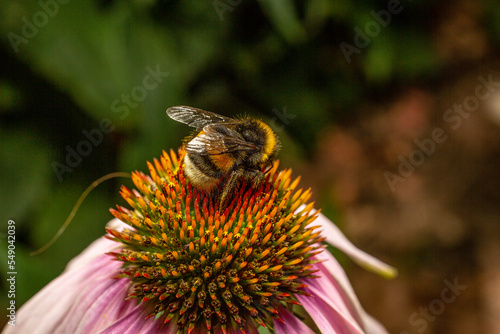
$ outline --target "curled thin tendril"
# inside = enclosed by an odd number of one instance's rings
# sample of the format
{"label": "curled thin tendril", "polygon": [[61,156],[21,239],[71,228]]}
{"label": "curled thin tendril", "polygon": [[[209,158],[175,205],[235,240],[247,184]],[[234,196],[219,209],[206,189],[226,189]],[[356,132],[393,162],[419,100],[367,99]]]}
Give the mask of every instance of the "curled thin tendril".
{"label": "curled thin tendril", "polygon": [[103,176],[92,183],[81,195],[67,218],[63,225],[59,229],[49,242],[42,247],[37,250],[30,253],[30,256],[38,255],[46,250],[56,242],[57,240],[64,232],[71,222],[82,203],[89,193],[100,184],[105,181],[114,178],[124,177],[125,178],[130,178],[132,174],[123,172],[115,172]]}

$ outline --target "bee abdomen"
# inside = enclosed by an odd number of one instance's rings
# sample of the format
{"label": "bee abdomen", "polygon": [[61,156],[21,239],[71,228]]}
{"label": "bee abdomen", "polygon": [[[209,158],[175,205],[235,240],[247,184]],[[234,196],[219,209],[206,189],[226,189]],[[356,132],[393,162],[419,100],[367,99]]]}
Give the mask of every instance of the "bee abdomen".
{"label": "bee abdomen", "polygon": [[208,190],[216,186],[220,180],[221,173],[219,172],[217,168],[210,160],[207,156],[192,154],[187,153],[184,157],[185,168],[184,169],[185,174],[190,182],[198,189]]}

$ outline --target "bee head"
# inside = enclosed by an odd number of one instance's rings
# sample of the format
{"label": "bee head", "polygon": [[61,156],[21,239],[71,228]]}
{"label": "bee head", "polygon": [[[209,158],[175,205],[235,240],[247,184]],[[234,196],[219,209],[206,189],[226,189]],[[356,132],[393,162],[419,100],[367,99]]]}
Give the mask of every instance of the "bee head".
{"label": "bee head", "polygon": [[276,135],[266,123],[256,119],[249,119],[241,125],[242,127],[239,132],[244,139],[249,142],[254,143],[258,150],[247,158],[249,162],[255,165],[261,164],[265,164],[274,159],[279,148],[279,142]]}

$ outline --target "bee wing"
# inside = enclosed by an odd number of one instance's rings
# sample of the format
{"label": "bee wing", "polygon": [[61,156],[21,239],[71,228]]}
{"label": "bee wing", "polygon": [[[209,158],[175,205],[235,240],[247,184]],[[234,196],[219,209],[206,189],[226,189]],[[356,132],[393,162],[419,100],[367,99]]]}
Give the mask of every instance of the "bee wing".
{"label": "bee wing", "polygon": [[223,124],[212,124],[204,127],[202,132],[196,136],[193,140],[186,144],[186,151],[203,155],[215,155],[227,153],[231,153],[241,151],[253,151],[257,150],[255,145],[244,140],[238,132]]}
{"label": "bee wing", "polygon": [[211,124],[220,123],[226,123],[235,122],[235,120],[227,117],[210,112],[200,109],[192,107],[186,106],[175,106],[167,109],[166,112],[169,117],[177,121],[198,129],[201,129],[207,125]]}

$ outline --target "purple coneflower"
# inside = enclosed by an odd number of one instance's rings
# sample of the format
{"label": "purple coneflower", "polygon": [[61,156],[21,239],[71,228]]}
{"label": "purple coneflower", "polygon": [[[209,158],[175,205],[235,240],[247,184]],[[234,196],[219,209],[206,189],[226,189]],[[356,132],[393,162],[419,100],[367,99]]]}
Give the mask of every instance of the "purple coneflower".
{"label": "purple coneflower", "polygon": [[235,192],[227,207],[220,212],[218,202],[204,192],[194,189],[184,177],[180,161],[184,153],[181,149],[179,156],[172,151],[149,165],[150,176],[135,171],[131,177],[138,190],[121,189],[121,194],[131,208],[119,207],[110,210],[116,218],[107,224],[107,236],[96,241],[69,263],[64,273],[39,292],[18,311],[16,327],[6,326],[5,333],[257,333],[265,326],[270,333],[286,334],[323,333],[386,333],[385,329],[362,309],[342,268],[321,242],[325,241],[341,250],[365,267],[388,277],[395,276],[395,270],[353,246],[333,223],[313,208],[313,203],[306,204],[311,194],[309,190],[296,189],[300,179],[290,180],[291,170],[278,171],[278,162],[274,163],[266,178],[257,188],[243,183]]}

